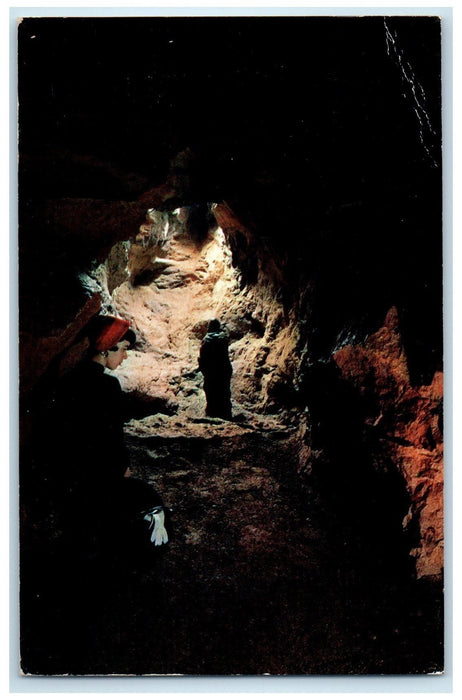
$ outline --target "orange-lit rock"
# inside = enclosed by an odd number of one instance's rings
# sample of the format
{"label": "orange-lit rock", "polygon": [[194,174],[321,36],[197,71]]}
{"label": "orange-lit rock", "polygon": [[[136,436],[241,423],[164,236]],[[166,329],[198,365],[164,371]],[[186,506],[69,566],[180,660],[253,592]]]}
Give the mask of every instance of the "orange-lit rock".
{"label": "orange-lit rock", "polygon": [[393,307],[387,315],[383,327],[361,344],[344,346],[335,353],[334,358],[344,378],[351,382],[375,408],[375,412],[368,415],[367,422],[377,430],[380,446],[396,465],[405,479],[411,499],[411,508],[403,523],[403,527],[409,526],[411,522],[417,523],[420,534],[420,543],[411,551],[416,561],[417,576],[440,576],[444,565],[443,537],[444,533],[443,506],[443,450],[442,419],[443,379],[442,372],[436,372],[432,383],[428,386],[413,387],[410,383],[406,358],[401,341],[398,314]]}

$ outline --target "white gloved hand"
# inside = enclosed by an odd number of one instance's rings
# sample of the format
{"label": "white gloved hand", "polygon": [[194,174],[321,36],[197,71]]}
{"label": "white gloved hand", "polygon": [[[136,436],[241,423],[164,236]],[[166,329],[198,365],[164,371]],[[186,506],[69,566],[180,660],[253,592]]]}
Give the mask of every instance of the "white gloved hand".
{"label": "white gloved hand", "polygon": [[145,515],[143,519],[150,523],[149,528],[151,531],[151,535],[150,539],[154,546],[159,546],[168,542],[168,535],[164,525],[165,519],[164,511],[162,507],[157,507]]}

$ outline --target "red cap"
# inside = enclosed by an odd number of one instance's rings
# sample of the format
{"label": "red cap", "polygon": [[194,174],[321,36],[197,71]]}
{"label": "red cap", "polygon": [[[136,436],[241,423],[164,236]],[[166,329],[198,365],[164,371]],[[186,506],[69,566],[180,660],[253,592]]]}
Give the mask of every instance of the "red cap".
{"label": "red cap", "polygon": [[129,321],[113,316],[100,316],[95,319],[91,334],[91,338],[93,342],[94,349],[98,352],[107,351],[118,343],[129,329],[130,325]]}

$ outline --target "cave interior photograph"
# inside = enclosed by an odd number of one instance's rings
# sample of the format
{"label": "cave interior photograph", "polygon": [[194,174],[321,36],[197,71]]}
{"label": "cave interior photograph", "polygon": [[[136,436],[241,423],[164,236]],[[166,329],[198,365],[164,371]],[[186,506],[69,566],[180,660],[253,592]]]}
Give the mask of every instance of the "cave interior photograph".
{"label": "cave interior photograph", "polygon": [[436,16],[24,16],[17,21],[19,408],[20,673],[25,677],[76,676],[390,676],[444,674],[443,283],[441,57],[441,19]]}

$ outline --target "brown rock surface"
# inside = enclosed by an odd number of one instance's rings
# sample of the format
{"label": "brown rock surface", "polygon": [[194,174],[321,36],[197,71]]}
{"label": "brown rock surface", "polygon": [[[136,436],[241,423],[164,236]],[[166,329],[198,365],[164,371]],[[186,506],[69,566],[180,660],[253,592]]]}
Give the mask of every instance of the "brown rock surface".
{"label": "brown rock surface", "polygon": [[405,479],[411,499],[411,508],[402,527],[408,527],[411,523],[419,529],[419,543],[412,552],[416,560],[416,567],[418,576],[440,576],[444,565],[443,537],[444,533],[443,506],[443,442],[441,430],[443,387],[443,377],[441,372],[436,372],[433,381],[429,386],[411,386],[406,358],[399,329],[399,321],[396,309],[392,308],[387,315],[383,327],[361,344],[345,346],[335,353],[334,358],[344,377],[355,386],[374,408],[366,420],[380,432],[380,448],[391,457]]}
{"label": "brown rock surface", "polygon": [[129,267],[132,280],[149,273],[145,283],[125,282],[114,290],[112,300],[116,312],[130,320],[138,336],[138,350],[133,352],[117,373],[126,391],[139,393],[178,407],[192,416],[203,415],[205,405],[201,390],[202,375],[197,372],[199,348],[209,319],[219,317],[227,328],[230,336],[230,355],[233,365],[232,392],[236,407],[271,406],[278,386],[291,383],[290,376],[294,361],[293,353],[297,339],[296,327],[288,326],[284,320],[282,306],[269,279],[262,274],[262,283],[257,286],[240,285],[238,271],[233,267],[227,241],[221,228],[214,229],[202,243],[196,243],[184,234],[180,209],[177,224],[173,225],[170,238],[151,246],[132,245],[129,254]]}
{"label": "brown rock surface", "polygon": [[[251,415],[239,424],[217,419],[191,420],[184,416],[152,416],[128,423],[127,434],[133,473],[159,489],[172,512],[174,532],[169,550],[158,566],[128,582],[123,591],[107,589],[98,609],[97,636],[91,639],[86,654],[87,672],[98,674],[109,666],[123,673],[279,674],[354,673],[409,673],[438,668],[440,649],[424,624],[426,600],[418,584],[412,591],[393,592],[386,579],[365,580],[342,550],[333,548],[330,514],[294,481],[297,444],[294,428],[272,416]],[[152,626],[164,632],[158,648],[150,647]]]}

